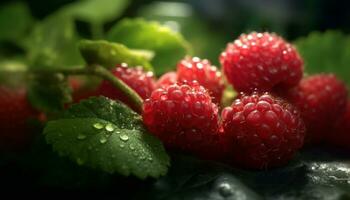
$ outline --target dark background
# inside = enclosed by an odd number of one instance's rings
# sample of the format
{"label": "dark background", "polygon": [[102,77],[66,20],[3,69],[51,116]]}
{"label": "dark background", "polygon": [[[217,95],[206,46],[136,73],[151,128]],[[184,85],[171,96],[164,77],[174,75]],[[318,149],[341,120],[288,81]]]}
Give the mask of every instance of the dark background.
{"label": "dark background", "polygon": [[[262,1],[258,0],[189,0],[175,1],[161,1],[164,2],[182,2],[188,4],[193,10],[195,15],[204,23],[214,31],[224,32],[228,35],[236,34],[240,32],[245,32],[251,30],[271,30],[279,32],[289,39],[293,39],[297,37],[305,35],[311,31],[318,30],[323,31],[329,29],[334,29],[341,30],[348,34],[350,30],[350,14],[349,9],[350,3],[346,1],[316,0],[266,0]],[[26,0],[31,9],[33,15],[37,18],[42,18],[54,11],[58,8],[75,0]],[[134,0],[122,17],[133,17],[138,16],[139,11],[155,2],[161,2],[150,0]],[[11,2],[11,0],[2,0],[1,4]]]}
{"label": "dark background", "polygon": [[[194,50],[193,54],[202,58],[207,58],[218,66],[218,56],[225,47],[227,42],[232,41],[242,33],[246,33],[252,31],[262,31],[275,32],[281,35],[288,40],[292,41],[300,37],[306,36],[313,31],[339,30],[345,33],[350,33],[350,13],[348,9],[350,5],[349,1],[313,0],[203,0],[172,0],[174,1],[160,0],[156,1],[150,0],[130,0],[129,5],[120,17],[104,25],[105,32],[117,21],[122,18],[129,17],[142,17],[151,20],[156,20],[163,24],[169,25],[173,28],[182,33],[187,40],[192,44]],[[74,1],[72,0],[24,0],[30,8],[32,14],[37,20],[41,20],[55,11]],[[86,24],[77,22],[77,26],[79,33],[84,36],[84,32],[88,30]],[[4,4],[10,2],[10,0],[3,0],[0,4]]]}

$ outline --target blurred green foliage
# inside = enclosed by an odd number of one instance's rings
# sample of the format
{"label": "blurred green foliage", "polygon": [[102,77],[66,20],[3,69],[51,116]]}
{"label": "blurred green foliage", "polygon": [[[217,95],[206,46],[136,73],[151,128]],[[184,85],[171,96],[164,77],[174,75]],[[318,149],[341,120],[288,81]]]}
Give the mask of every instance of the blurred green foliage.
{"label": "blurred green foliage", "polygon": [[305,68],[306,72],[311,74],[324,72],[333,73],[340,77],[350,86],[350,37],[338,31],[329,31],[322,33],[318,32],[314,32],[310,34],[306,37],[301,38],[295,41],[297,48],[305,61]]}

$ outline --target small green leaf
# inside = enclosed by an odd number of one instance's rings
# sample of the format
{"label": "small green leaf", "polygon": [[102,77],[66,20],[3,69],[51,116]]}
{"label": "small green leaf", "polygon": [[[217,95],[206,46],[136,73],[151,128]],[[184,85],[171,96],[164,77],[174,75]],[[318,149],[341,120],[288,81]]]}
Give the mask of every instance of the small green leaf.
{"label": "small green leaf", "polygon": [[77,47],[78,37],[76,33],[75,26],[71,18],[56,14],[51,16],[50,16],[36,26],[28,39],[27,44],[29,53],[28,58],[31,64],[31,69],[37,69],[48,68],[55,69],[70,68],[73,66],[81,65],[83,61]]}
{"label": "small green leaf", "polygon": [[82,101],[78,104],[74,105],[66,111],[63,118],[48,123],[44,131],[48,143],[53,145],[53,149],[62,155],[68,156],[79,165],[84,165],[99,169],[111,173],[118,173],[127,176],[131,174],[143,179],[149,176],[156,177],[166,174],[169,163],[169,159],[160,141],[153,136],[147,133],[142,124],[141,117],[124,105],[104,97],[94,97],[87,100]]}
{"label": "small green leaf", "polygon": [[129,49],[125,46],[121,44],[109,42],[101,40],[98,41],[84,40],[80,42],[79,48],[82,55],[88,64],[98,64],[102,65],[107,68],[111,68],[118,64],[122,63],[126,63],[130,66],[138,66],[138,65],[142,66],[147,70],[152,70],[152,66],[148,61],[149,56],[134,51]]}
{"label": "small green leaf", "polygon": [[165,26],[161,26],[158,22],[149,22],[142,19],[125,19],[116,24],[110,31],[107,36],[108,40],[124,44],[130,48],[143,49],[151,50],[155,52],[155,56],[151,63],[155,67],[155,71],[158,75],[175,68],[177,62],[181,59],[187,54],[191,53],[191,49],[188,43],[180,34],[173,31],[169,28]]}
{"label": "small green leaf", "polygon": [[42,75],[37,75],[30,81],[28,89],[28,97],[30,101],[34,107],[45,112],[57,112],[63,109],[65,104],[72,102],[71,93],[71,88],[70,88],[66,78],[61,74],[44,74]]}
{"label": "small green leaf", "polygon": [[28,6],[22,2],[14,2],[16,3],[11,3],[1,7],[0,12],[0,41],[7,40],[15,41],[16,40],[20,39],[26,32],[33,22],[33,19],[29,10]]}
{"label": "small green leaf", "polygon": [[323,33],[315,32],[311,33],[308,37],[298,39],[295,43],[300,53],[304,59],[307,72],[313,74],[313,73],[328,72],[334,73],[341,77],[350,87],[350,70],[349,66],[350,60],[350,37],[345,35],[340,32],[334,31],[328,31]]}
{"label": "small green leaf", "polygon": [[95,23],[99,23],[101,24],[115,19],[120,16],[129,4],[129,0],[80,0],[82,1],[77,1],[64,7],[62,10],[66,15],[71,15],[76,18],[86,22]]}

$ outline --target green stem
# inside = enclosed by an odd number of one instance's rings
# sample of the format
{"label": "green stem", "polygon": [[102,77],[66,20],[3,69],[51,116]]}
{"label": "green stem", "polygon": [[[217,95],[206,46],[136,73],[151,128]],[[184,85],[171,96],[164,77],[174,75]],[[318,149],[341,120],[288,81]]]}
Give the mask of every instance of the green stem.
{"label": "green stem", "polygon": [[101,66],[95,65],[97,66],[92,66],[91,68],[93,72],[92,74],[99,76],[108,81],[114,86],[120,90],[128,99],[131,104],[134,105],[131,107],[135,108],[138,113],[140,113],[142,112],[142,108],[143,100],[137,93],[126,84],[122,81],[113,75],[110,71],[105,68]]}
{"label": "green stem", "polygon": [[38,73],[61,73],[67,75],[91,75],[98,76],[105,80],[109,81],[112,85],[121,91],[126,97],[132,105],[132,106],[138,113],[142,113],[142,108],[143,100],[137,93],[126,84],[118,78],[113,75],[109,70],[99,65],[94,65],[90,66],[87,66],[86,68],[55,70],[35,70],[31,72]]}

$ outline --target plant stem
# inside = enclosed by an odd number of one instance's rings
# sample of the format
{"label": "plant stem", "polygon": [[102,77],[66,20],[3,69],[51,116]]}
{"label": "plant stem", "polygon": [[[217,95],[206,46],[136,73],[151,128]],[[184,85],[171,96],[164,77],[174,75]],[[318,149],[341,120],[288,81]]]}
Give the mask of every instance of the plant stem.
{"label": "plant stem", "polygon": [[96,66],[92,66],[91,68],[93,72],[92,74],[99,76],[108,81],[115,87],[119,89],[128,99],[131,104],[134,105],[131,107],[135,108],[138,113],[140,113],[142,112],[142,108],[143,100],[137,93],[126,84],[122,81],[113,75],[110,71],[103,67],[98,65],[94,65]]}
{"label": "plant stem", "polygon": [[138,113],[142,113],[142,108],[143,100],[137,93],[126,84],[118,78],[113,75],[109,70],[99,65],[90,65],[92,66],[88,66],[85,68],[70,69],[52,70],[34,70],[31,72],[36,73],[61,73],[67,75],[91,75],[98,76],[105,80],[109,81],[112,85],[121,91],[126,97],[132,105],[132,106]]}

